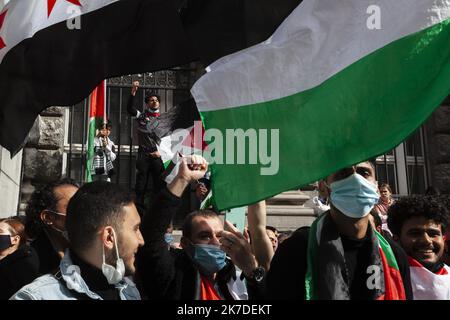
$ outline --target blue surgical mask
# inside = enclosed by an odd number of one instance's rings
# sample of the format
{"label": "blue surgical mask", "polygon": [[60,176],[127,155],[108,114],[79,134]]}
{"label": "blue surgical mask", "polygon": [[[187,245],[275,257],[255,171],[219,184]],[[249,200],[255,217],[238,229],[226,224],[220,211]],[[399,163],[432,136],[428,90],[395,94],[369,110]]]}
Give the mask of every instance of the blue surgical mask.
{"label": "blue surgical mask", "polygon": [[171,244],[174,240],[174,239],[173,235],[169,233],[165,233],[164,237],[165,241],[167,244]]}
{"label": "blue surgical mask", "polygon": [[331,183],[330,187],[331,189],[331,203],[341,212],[345,215],[352,218],[361,218],[369,214],[372,209],[378,201],[379,197],[377,190],[377,186],[370,182],[359,174],[355,173],[344,179]]}
{"label": "blue surgical mask", "polygon": [[0,251],[6,250],[7,249],[12,246],[11,237],[9,234],[1,234],[0,237]]}
{"label": "blue surgical mask", "polygon": [[193,260],[197,263],[206,274],[207,275],[211,275],[221,270],[226,264],[226,256],[225,251],[221,250],[219,246],[204,244],[193,244],[194,249]]}

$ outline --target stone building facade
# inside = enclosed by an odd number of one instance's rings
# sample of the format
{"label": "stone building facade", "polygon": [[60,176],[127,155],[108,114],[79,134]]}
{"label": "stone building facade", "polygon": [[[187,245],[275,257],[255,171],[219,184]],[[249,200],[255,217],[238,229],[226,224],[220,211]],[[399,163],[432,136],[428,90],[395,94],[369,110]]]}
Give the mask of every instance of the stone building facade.
{"label": "stone building facade", "polygon": [[446,100],[442,103],[441,107],[436,110],[426,124],[427,135],[428,157],[431,184],[444,193],[450,194],[450,96],[448,96]]}

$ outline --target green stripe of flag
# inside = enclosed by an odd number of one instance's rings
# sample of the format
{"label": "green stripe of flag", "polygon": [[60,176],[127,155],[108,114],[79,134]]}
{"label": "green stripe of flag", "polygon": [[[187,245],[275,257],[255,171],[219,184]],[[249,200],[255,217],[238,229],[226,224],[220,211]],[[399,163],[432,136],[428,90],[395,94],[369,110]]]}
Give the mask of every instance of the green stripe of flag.
{"label": "green stripe of flag", "polygon": [[395,256],[390,245],[384,237],[374,229],[374,230],[379,241],[380,246],[387,260],[389,267],[394,269],[399,270],[399,268],[395,258]]}

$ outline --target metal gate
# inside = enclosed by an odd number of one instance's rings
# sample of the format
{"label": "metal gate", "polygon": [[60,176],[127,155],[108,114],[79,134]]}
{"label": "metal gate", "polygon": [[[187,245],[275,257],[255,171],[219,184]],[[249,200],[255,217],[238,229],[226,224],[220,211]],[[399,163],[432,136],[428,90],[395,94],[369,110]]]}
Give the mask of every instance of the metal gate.
{"label": "metal gate", "polygon": [[[162,113],[167,111],[173,106],[189,98],[190,94],[189,90],[195,80],[196,69],[184,67],[149,73],[118,77],[107,80],[107,91],[106,114],[112,125],[110,138],[115,143],[117,159],[114,161],[115,173],[111,181],[134,190],[135,178],[135,164],[138,148],[137,141],[133,138],[134,122],[127,112],[126,107],[133,81],[140,81],[140,87],[136,95],[135,101],[141,101],[136,107],[143,109],[146,89],[161,96],[160,108]],[[88,134],[88,124],[89,118],[88,101],[87,97],[84,101],[67,110],[66,117],[66,132],[63,165],[63,174],[74,179],[80,183],[85,183],[86,149]]]}

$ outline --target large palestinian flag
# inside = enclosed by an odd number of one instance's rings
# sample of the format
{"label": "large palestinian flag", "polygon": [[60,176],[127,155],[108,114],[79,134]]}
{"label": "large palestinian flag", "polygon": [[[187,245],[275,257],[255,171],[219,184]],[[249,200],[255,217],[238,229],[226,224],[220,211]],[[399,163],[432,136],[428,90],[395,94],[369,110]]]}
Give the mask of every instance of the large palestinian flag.
{"label": "large palestinian flag", "polygon": [[[404,140],[420,126],[450,92],[450,2],[441,0],[304,0],[267,41],[218,60],[208,68],[209,72],[194,85],[192,92],[202,117],[206,131],[213,129],[220,131],[224,141],[221,149],[227,151],[227,157],[211,165],[212,175],[212,187],[219,210],[242,206],[319,179],[339,169],[387,152]],[[240,145],[226,139],[228,130],[238,128],[246,133],[246,141]],[[237,154],[244,143],[245,154]]]}
{"label": "large palestinian flag", "polygon": [[50,106],[61,105],[66,106],[73,105],[84,99],[103,79],[120,75],[159,70],[183,64],[194,60],[189,42],[186,37],[173,0],[11,0],[0,13],[0,144],[14,154],[20,149],[30,128],[38,114],[44,109]]}

